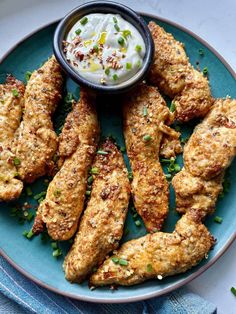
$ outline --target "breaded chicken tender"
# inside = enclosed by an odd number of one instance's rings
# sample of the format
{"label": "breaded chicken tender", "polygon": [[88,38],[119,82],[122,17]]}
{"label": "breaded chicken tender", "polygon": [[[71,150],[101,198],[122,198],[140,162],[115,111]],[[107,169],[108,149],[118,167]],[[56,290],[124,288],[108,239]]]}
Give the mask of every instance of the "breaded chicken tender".
{"label": "breaded chicken tender", "polygon": [[172,184],[174,188],[176,196],[176,210],[181,213],[184,213],[191,209],[197,212],[201,212],[205,216],[214,212],[216,203],[218,196],[222,191],[223,174],[220,175],[210,180],[205,180],[200,177],[192,176],[184,167],[180,172],[176,174],[172,180]]}
{"label": "breaded chicken tender", "polygon": [[84,205],[87,182],[88,172],[91,166],[97,147],[99,135],[99,126],[93,98],[81,89],[79,102],[75,105],[71,113],[68,114],[66,121],[59,139],[59,156],[63,159],[64,163],[49,185],[45,200],[40,204],[34,225],[33,230],[35,234],[42,232],[45,223],[49,234],[53,239],[62,241],[70,239],[76,231],[78,224]]}
{"label": "breaded chicken tender", "polygon": [[130,187],[127,170],[124,163],[123,157],[115,145],[111,140],[106,140],[102,147],[103,155],[97,154],[93,167],[98,174],[94,175],[94,181],[92,187],[91,197],[88,203],[81,221],[74,243],[65,260],[64,267],[66,279],[72,282],[80,282],[86,278],[92,271],[94,267],[102,263],[108,254],[117,247],[122,236],[124,224],[128,207],[130,192]]}
{"label": "breaded chicken tender", "polygon": [[227,98],[216,100],[212,108],[203,121],[195,129],[184,149],[184,163],[185,167],[173,178],[172,183],[175,190],[177,211],[183,213],[190,209],[201,212],[205,215],[214,211],[217,198],[222,189],[222,184],[225,170],[231,163],[236,153],[236,100]]}
{"label": "breaded chicken tender", "polygon": [[185,168],[193,175],[208,180],[222,173],[231,163],[236,153],[236,99],[225,98],[227,99],[220,99],[216,100],[212,109],[202,122],[195,129],[184,149],[184,158]]}
{"label": "breaded chicken tender", "polygon": [[161,279],[165,277],[184,272],[196,265],[207,255],[214,243],[214,239],[205,226],[201,222],[201,216],[190,211],[177,222],[174,233],[167,233],[159,232],[147,235],[138,239],[135,239],[123,244],[116,254],[106,260],[90,278],[90,282],[91,286],[111,285],[121,285],[128,286],[140,283],[153,278]]}
{"label": "breaded chicken tender", "polygon": [[57,137],[55,131],[54,133],[51,117],[57,105],[61,98],[62,86],[63,79],[62,78],[61,70],[54,56],[53,56],[39,69],[33,72],[27,85],[24,97],[25,107],[25,112],[21,123],[14,141],[13,152],[20,162],[21,163],[17,166],[20,179],[26,182],[32,182],[39,177],[45,175],[53,165],[52,158],[56,151],[57,147]]}
{"label": "breaded chicken tender", "polygon": [[191,65],[184,49],[184,45],[175,39],[172,34],[168,33],[161,27],[153,22],[149,22],[149,28],[152,34],[155,46],[155,53],[154,62],[150,70],[149,79],[152,84],[156,86],[167,95],[172,98],[176,108],[176,119],[182,122],[185,122],[198,117],[204,117],[212,105],[213,100],[207,78],[203,76],[203,74],[195,70]]}
{"label": "breaded chicken tender", "polygon": [[127,152],[131,166],[133,175],[132,188],[132,192],[134,204],[137,211],[142,218],[146,227],[149,232],[154,232],[160,229],[168,212],[168,203],[169,191],[168,184],[158,159],[161,141],[164,132],[175,138],[179,138],[179,134],[165,124],[170,123],[172,116],[164,100],[156,88],[141,84],[125,101],[123,106],[124,124],[124,135],[126,144]]}
{"label": "breaded chicken tender", "polygon": [[9,201],[15,199],[19,197],[23,188],[23,183],[16,178],[17,172],[15,165],[17,162],[11,152],[12,141],[16,130],[19,127],[23,109],[24,105],[23,98],[25,88],[23,82],[16,80],[13,76],[8,76],[5,84],[0,84],[0,201]]}

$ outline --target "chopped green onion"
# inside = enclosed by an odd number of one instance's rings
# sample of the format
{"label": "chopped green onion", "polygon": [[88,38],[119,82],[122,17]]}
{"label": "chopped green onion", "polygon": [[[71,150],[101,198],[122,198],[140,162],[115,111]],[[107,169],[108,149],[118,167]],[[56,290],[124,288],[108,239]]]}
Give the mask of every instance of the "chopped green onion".
{"label": "chopped green onion", "polygon": [[144,136],[143,135],[143,139],[146,143],[147,142],[151,140],[151,136],[147,134]]}
{"label": "chopped green onion", "polygon": [[97,153],[98,154],[103,155],[107,155],[109,153],[107,152],[102,150],[98,150]]}
{"label": "chopped green onion", "polygon": [[98,45],[94,45],[93,48],[93,49],[97,54],[99,50],[99,49]]}
{"label": "chopped green onion", "polygon": [[171,163],[168,167],[167,169],[169,173],[174,172],[175,172],[175,164]]}
{"label": "chopped green onion", "polygon": [[13,162],[15,166],[17,166],[21,164],[21,160],[19,158],[15,157],[14,156]]}
{"label": "chopped green onion", "polygon": [[128,265],[128,261],[124,259],[119,259],[119,264],[122,266],[127,266]]}
{"label": "chopped green onion", "polygon": [[138,220],[136,220],[135,223],[136,226],[139,227],[141,226],[141,222]]}
{"label": "chopped green onion", "polygon": [[31,189],[28,185],[26,188],[26,192],[27,196],[31,196],[33,194]]}
{"label": "chopped green onion", "polygon": [[91,191],[87,190],[85,193],[86,196],[90,196],[91,195]]}
{"label": "chopped green onion", "polygon": [[120,149],[120,150],[123,154],[126,150],[126,149],[123,145]]}
{"label": "chopped green onion", "polygon": [[128,62],[126,64],[126,69],[129,70],[132,68],[132,64]]}
{"label": "chopped green onion", "polygon": [[166,179],[171,179],[172,175],[171,177],[171,174],[165,174]]}
{"label": "chopped green onion", "polygon": [[83,17],[80,22],[82,24],[80,25],[84,25],[87,24],[88,20],[88,18],[87,17]]}
{"label": "chopped green onion", "polygon": [[26,82],[28,82],[32,74],[32,72],[28,71],[25,73],[25,78]]}
{"label": "chopped green onion", "polygon": [[231,287],[230,291],[231,289],[231,291],[234,295],[235,297],[236,295],[236,288],[235,287]]}
{"label": "chopped green onion", "polygon": [[118,43],[122,46],[124,46],[125,41],[123,37],[119,37],[118,39]]}
{"label": "chopped green onion", "polygon": [[38,199],[38,203],[41,203],[45,198],[46,197],[42,197]]}
{"label": "chopped green onion", "polygon": [[118,75],[116,74],[113,75],[113,79],[115,82],[118,78]]}
{"label": "chopped green onion", "polygon": [[115,23],[114,27],[118,33],[120,30],[120,28],[117,23],[116,25]]}
{"label": "chopped green onion", "polygon": [[61,190],[57,189],[56,189],[53,194],[54,194],[55,197],[59,197],[61,194]]}
{"label": "chopped green onion", "polygon": [[137,67],[139,68],[141,65],[141,61],[139,59],[137,62]]}
{"label": "chopped green onion", "polygon": [[108,68],[105,69],[105,74],[108,75],[110,74],[110,69]]}
{"label": "chopped green onion", "polygon": [[26,219],[28,219],[26,220],[30,222],[33,218],[35,216],[30,212],[29,212]]}
{"label": "chopped green onion", "polygon": [[28,238],[26,239],[31,239],[34,235],[33,231],[31,229],[26,236]]}
{"label": "chopped green onion", "polygon": [[172,100],[170,107],[169,111],[170,110],[172,112],[174,112],[176,109],[174,102]]}
{"label": "chopped green onion", "polygon": [[78,29],[74,32],[78,35],[80,35],[81,31],[81,29]]}
{"label": "chopped green onion", "polygon": [[34,196],[35,201],[36,200],[40,199],[40,198],[45,196],[46,195],[46,191],[43,191],[38,194]]}
{"label": "chopped green onion", "polygon": [[171,163],[170,159],[163,159],[165,158],[159,160],[161,161],[159,162],[167,164]]}
{"label": "chopped green onion", "polygon": [[54,250],[52,254],[54,258],[55,257],[58,257],[62,255],[62,253],[61,249],[57,248],[59,249]]}
{"label": "chopped green onion", "polygon": [[136,211],[132,216],[133,218],[137,218],[138,214]]}
{"label": "chopped green onion", "polygon": [[141,52],[142,48],[140,45],[136,45],[135,49],[137,52]]}
{"label": "chopped green onion", "polygon": [[87,181],[89,185],[90,184],[93,182],[93,176],[90,176]]}
{"label": "chopped green onion", "polygon": [[23,236],[27,237],[28,233],[29,232],[25,230],[22,234],[23,234]]}
{"label": "chopped green onion", "polygon": [[112,260],[115,264],[118,264],[119,263],[119,259],[117,257],[113,257]]}
{"label": "chopped green onion", "polygon": [[143,108],[143,116],[147,116],[147,107],[145,105]]}
{"label": "chopped green onion", "polygon": [[199,55],[204,56],[204,52],[203,49],[199,49],[198,51]]}
{"label": "chopped green onion", "polygon": [[203,74],[206,75],[208,74],[208,69],[209,68],[205,67],[203,69]]}
{"label": "chopped green onion", "polygon": [[221,224],[223,220],[224,219],[218,216],[215,216],[214,218],[214,222]]}
{"label": "chopped green onion", "polygon": [[175,165],[174,163],[174,168],[175,172],[179,172],[181,169],[181,167],[176,163]]}
{"label": "chopped green onion", "polygon": [[128,172],[128,179],[131,180],[133,179],[133,175],[132,172]]}
{"label": "chopped green onion", "polygon": [[116,17],[113,17],[113,19],[114,23],[118,23],[118,21]]}
{"label": "chopped green onion", "polygon": [[181,127],[178,125],[176,125],[175,128],[176,131],[179,132],[181,131]]}
{"label": "chopped green onion", "polygon": [[19,93],[17,89],[12,89],[12,93],[14,97],[18,97],[19,95]]}
{"label": "chopped green onion", "polygon": [[131,31],[129,30],[124,30],[122,33],[123,37],[126,38],[129,36],[131,36]]}
{"label": "chopped green onion", "polygon": [[57,242],[53,242],[52,241],[51,246],[53,249],[57,249],[58,247]]}
{"label": "chopped green onion", "polygon": [[152,264],[147,264],[147,272],[152,272],[153,270]]}
{"label": "chopped green onion", "polygon": [[90,174],[99,174],[99,169],[96,167],[92,167],[94,168],[91,168],[90,172],[92,173]]}
{"label": "chopped green onion", "polygon": [[92,187],[91,185],[87,185],[87,190],[90,191],[91,191]]}

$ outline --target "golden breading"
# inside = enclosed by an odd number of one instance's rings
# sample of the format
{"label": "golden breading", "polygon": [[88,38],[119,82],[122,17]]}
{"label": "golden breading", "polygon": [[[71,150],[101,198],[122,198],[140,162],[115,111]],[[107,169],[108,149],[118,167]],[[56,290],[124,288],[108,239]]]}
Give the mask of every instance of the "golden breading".
{"label": "golden breading", "polygon": [[176,108],[176,119],[182,122],[188,121],[194,118],[203,117],[206,115],[213,103],[213,98],[212,98],[208,80],[198,71],[192,68],[186,77],[184,89],[182,90],[180,94],[177,94],[173,101]]}
{"label": "golden breading", "polygon": [[182,213],[190,209],[201,212],[205,215],[214,211],[217,198],[222,189],[223,178],[225,170],[231,163],[236,153],[236,100],[226,99],[217,99],[212,108],[203,121],[195,129],[184,149],[184,163],[185,167],[173,178],[172,182],[176,195],[176,210]]}
{"label": "golden breading", "polygon": [[163,132],[175,138],[179,138],[179,134],[164,124],[169,123],[172,118],[171,114],[164,100],[156,88],[141,84],[132,94],[128,96],[123,106],[124,120],[124,134],[127,152],[131,166],[133,175],[132,188],[132,192],[134,204],[137,211],[142,218],[146,227],[149,232],[154,232],[160,229],[168,212],[168,203],[169,191],[168,184],[158,159]]}
{"label": "golden breading", "polygon": [[168,33],[161,27],[154,22],[150,22],[148,25],[152,35],[155,47],[155,52],[154,61],[150,71],[149,78],[150,82],[155,85],[159,87],[160,91],[162,91],[167,95],[172,98],[178,93],[182,91],[185,85],[185,79],[188,72],[190,70],[189,65],[189,60],[185,52],[183,43],[180,42],[175,39],[172,34]]}
{"label": "golden breading", "polygon": [[90,281],[91,286],[111,285],[122,285],[127,286],[140,283],[148,279],[155,278],[161,279],[168,276],[184,272],[196,265],[206,256],[214,243],[214,239],[206,228],[201,222],[201,217],[194,213],[188,212],[177,222],[174,233],[166,233],[160,232],[147,235],[138,239],[135,239],[123,244],[119,250],[111,257],[106,260],[98,269],[96,273],[91,276]]}
{"label": "golden breading", "polygon": [[97,148],[99,133],[99,128],[97,116],[92,98],[85,92],[81,90],[79,102],[74,107],[71,113],[68,114],[66,121],[59,139],[59,156],[63,158],[64,162],[61,168],[50,183],[47,192],[45,200],[40,204],[36,220],[32,231],[36,234],[43,231],[43,223],[45,223],[49,234],[53,239],[62,241],[70,239],[77,230],[78,222],[82,212],[84,204],[88,173],[92,163]]}
{"label": "golden breading", "polygon": [[15,178],[17,175],[17,171],[14,162],[14,157],[10,150],[15,132],[19,126],[22,114],[22,110],[24,106],[23,100],[24,90],[25,90],[23,82],[16,80],[13,76],[8,76],[5,84],[0,84],[0,201],[9,201],[15,199],[19,197],[23,188],[23,183],[19,180]]}
{"label": "golden breading", "polygon": [[128,207],[130,192],[130,188],[127,170],[124,163],[123,157],[111,140],[106,140],[102,147],[105,154],[96,156],[93,169],[97,170],[98,174],[94,176],[94,181],[92,187],[91,197],[84,212],[75,241],[64,262],[65,278],[72,282],[80,282],[86,278],[92,271],[94,267],[102,263],[106,256],[117,247],[122,236],[124,224]]}
{"label": "golden breading", "polygon": [[217,199],[220,192],[222,192],[222,188],[223,174],[218,176],[217,177],[207,181],[199,177],[192,176],[187,170],[183,168],[178,174],[176,174],[172,181],[172,184],[174,188],[176,197],[176,210],[181,213],[185,213],[190,209],[200,212],[205,216],[214,212]]}
{"label": "golden breading", "polygon": [[195,129],[184,149],[184,159],[185,167],[192,175],[201,177],[202,178],[208,180],[222,173],[231,163],[236,153],[236,100],[228,99],[220,99],[216,100],[211,110],[205,119]]}
{"label": "golden breading", "polygon": [[18,168],[19,177],[26,182],[32,182],[37,178],[46,174],[53,165],[52,158],[56,151],[57,147],[57,137],[55,131],[54,133],[51,117],[57,105],[61,98],[62,81],[63,81],[60,67],[55,58],[56,57],[51,57],[41,68],[36,71],[34,71],[27,85],[24,97],[25,105],[25,112],[14,142],[13,149],[14,154],[20,161]]}
{"label": "golden breading", "polygon": [[168,96],[172,98],[176,108],[176,119],[182,122],[185,122],[198,117],[204,117],[212,105],[213,100],[207,78],[203,76],[203,74],[195,70],[191,65],[187,56],[186,55],[183,44],[179,42],[169,33],[165,32],[164,29],[153,22],[149,22],[149,28],[152,34],[155,46],[155,51],[154,64],[152,65],[149,77],[150,82],[155,85]]}

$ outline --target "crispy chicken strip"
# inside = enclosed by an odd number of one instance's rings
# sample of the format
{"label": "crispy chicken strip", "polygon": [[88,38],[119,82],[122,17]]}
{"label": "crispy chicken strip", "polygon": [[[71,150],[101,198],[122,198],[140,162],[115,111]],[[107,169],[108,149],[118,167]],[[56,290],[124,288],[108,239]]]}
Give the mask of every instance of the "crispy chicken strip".
{"label": "crispy chicken strip", "polygon": [[14,162],[14,157],[10,150],[11,150],[12,141],[16,130],[19,127],[22,114],[23,105],[24,85],[22,82],[17,80],[12,76],[8,76],[5,84],[0,84],[0,201],[9,201],[18,198],[21,193],[23,187],[23,183],[19,180],[15,178],[17,175],[17,171]]}
{"label": "crispy chicken strip", "polygon": [[88,172],[90,168],[97,148],[99,133],[99,127],[93,99],[85,92],[81,90],[79,102],[74,107],[71,113],[68,114],[66,121],[59,139],[59,156],[64,159],[64,163],[49,185],[45,200],[40,204],[34,225],[33,230],[35,234],[42,232],[45,222],[49,235],[55,240],[67,240],[71,238],[77,230],[78,222],[82,212],[84,204]]}
{"label": "crispy chicken strip", "polygon": [[132,189],[133,200],[137,211],[142,218],[148,231],[154,232],[160,229],[168,212],[168,199],[169,193],[168,184],[158,159],[163,132],[168,134],[173,137],[178,138],[179,134],[164,124],[170,122],[171,118],[171,114],[165,102],[156,88],[141,84],[124,103],[123,109],[124,117],[124,133],[127,151],[133,174]]}
{"label": "crispy chicken strip", "polygon": [[[195,213],[188,212],[177,222],[174,233],[166,233],[160,232],[147,235],[138,239],[135,239],[123,244],[116,254],[106,260],[98,269],[96,273],[91,276],[90,283],[93,286],[108,285],[112,284],[128,286],[140,283],[148,279],[155,278],[161,279],[165,277],[184,272],[196,265],[206,256],[214,243],[214,239],[206,228],[201,222],[201,217]],[[128,261],[120,265],[119,261]]]}
{"label": "crispy chicken strip", "polygon": [[216,100],[212,109],[204,120],[195,129],[184,149],[184,158],[185,168],[193,175],[208,180],[222,173],[231,163],[236,153],[236,99],[225,98],[227,99],[220,99]]}
{"label": "crispy chicken strip", "polygon": [[175,99],[173,101],[176,107],[176,119],[185,122],[197,117],[204,117],[212,105],[213,100],[211,94],[208,79],[192,67],[186,54],[184,49],[184,45],[175,39],[172,34],[168,33],[161,27],[153,22],[149,22],[149,28],[152,34],[155,46],[155,53],[154,62],[150,71],[149,79],[151,83],[155,85],[168,96]]}
{"label": "crispy chicken strip", "polygon": [[189,173],[184,167],[178,174],[176,174],[172,181],[176,196],[176,210],[181,213],[184,213],[191,209],[197,212],[201,212],[205,216],[214,212],[217,199],[219,194],[222,190],[223,174],[220,175],[210,180],[205,180],[199,177],[194,176]]}
{"label": "crispy chicken strip", "polygon": [[96,156],[95,162],[93,168],[98,170],[98,174],[94,176],[91,196],[81,221],[78,232],[76,236],[75,241],[64,262],[65,278],[72,282],[80,282],[86,278],[92,271],[94,267],[102,263],[108,254],[117,247],[122,236],[124,224],[128,207],[130,192],[130,188],[127,170],[124,163],[123,157],[111,140],[106,140],[102,147],[102,149],[106,154]]}
{"label": "crispy chicken strip", "polygon": [[216,100],[211,110],[202,122],[195,129],[184,149],[184,161],[185,167],[173,178],[172,183],[175,189],[177,210],[182,213],[191,208],[197,211],[201,211],[205,215],[214,211],[217,198],[222,189],[223,178],[225,170],[231,163],[236,153],[236,100],[228,99],[220,99]]}
{"label": "crispy chicken strip", "polygon": [[51,117],[61,97],[62,81],[63,81],[60,67],[53,55],[39,70],[33,72],[27,85],[24,98],[25,104],[25,112],[20,126],[17,132],[17,135],[14,141],[13,150],[16,157],[20,160],[20,164],[18,166],[18,172],[21,179],[26,182],[32,182],[37,178],[46,174],[53,165],[52,158],[56,151],[57,147],[57,137],[55,131],[54,133]]}

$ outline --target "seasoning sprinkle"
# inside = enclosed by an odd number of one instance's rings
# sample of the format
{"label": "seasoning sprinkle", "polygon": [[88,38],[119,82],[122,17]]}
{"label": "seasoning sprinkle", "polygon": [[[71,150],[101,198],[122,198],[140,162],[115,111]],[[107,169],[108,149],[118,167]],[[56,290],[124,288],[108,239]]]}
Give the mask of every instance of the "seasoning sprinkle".
{"label": "seasoning sprinkle", "polygon": [[27,196],[31,196],[33,194],[31,189],[28,185],[26,188],[26,192]]}
{"label": "seasoning sprinkle", "polygon": [[136,226],[139,227],[141,226],[141,222],[138,220],[136,220],[135,223]]}
{"label": "seasoning sprinkle", "polygon": [[235,287],[231,287],[230,291],[232,292],[235,297],[236,295],[236,288]]}
{"label": "seasoning sprinkle", "polygon": [[26,82],[28,82],[32,74],[32,72],[28,71],[25,73],[25,78]]}
{"label": "seasoning sprinkle", "polygon": [[57,197],[59,197],[61,194],[61,190],[57,189],[54,191],[54,196]]}
{"label": "seasoning sprinkle", "polygon": [[116,17],[114,15],[113,20],[115,24],[119,22],[118,21]]}
{"label": "seasoning sprinkle", "polygon": [[203,74],[206,75],[208,74],[208,69],[209,68],[205,67],[203,69]]}
{"label": "seasoning sprinkle", "polygon": [[120,30],[120,28],[117,23],[116,25],[115,23],[114,27],[118,33]]}
{"label": "seasoning sprinkle", "polygon": [[90,184],[93,182],[93,176],[90,176],[87,181],[89,185]]}
{"label": "seasoning sprinkle", "polygon": [[113,79],[115,82],[118,78],[118,75],[116,74],[113,75]]}
{"label": "seasoning sprinkle", "polygon": [[198,52],[200,56],[204,56],[204,52],[203,49],[199,49]]}
{"label": "seasoning sprinkle", "polygon": [[131,36],[131,31],[129,30],[124,30],[122,33],[123,37],[126,38],[129,36]]}
{"label": "seasoning sprinkle", "polygon": [[128,179],[131,181],[133,179],[133,175],[131,171],[129,172],[128,173]]}
{"label": "seasoning sprinkle", "polygon": [[122,153],[126,152],[126,148],[123,146],[121,146],[120,150]]}
{"label": "seasoning sprinkle", "polygon": [[90,196],[91,195],[91,191],[87,190],[85,193],[86,196]]}
{"label": "seasoning sprinkle", "polygon": [[128,265],[128,261],[124,259],[119,259],[119,264],[122,266],[127,266]]}
{"label": "seasoning sprinkle", "polygon": [[125,41],[123,37],[119,37],[118,39],[118,43],[122,46],[124,46]]}
{"label": "seasoning sprinkle", "polygon": [[127,64],[126,62],[126,69],[129,70],[132,68],[132,64],[128,62]]}
{"label": "seasoning sprinkle", "polygon": [[55,257],[58,257],[62,255],[62,253],[61,249],[57,248],[59,249],[54,250],[52,254],[54,258]]}
{"label": "seasoning sprinkle", "polygon": [[113,257],[112,260],[115,264],[118,264],[119,263],[119,259],[117,257]]}
{"label": "seasoning sprinkle", "polygon": [[108,68],[105,69],[105,74],[108,75],[110,74],[110,69]]}

